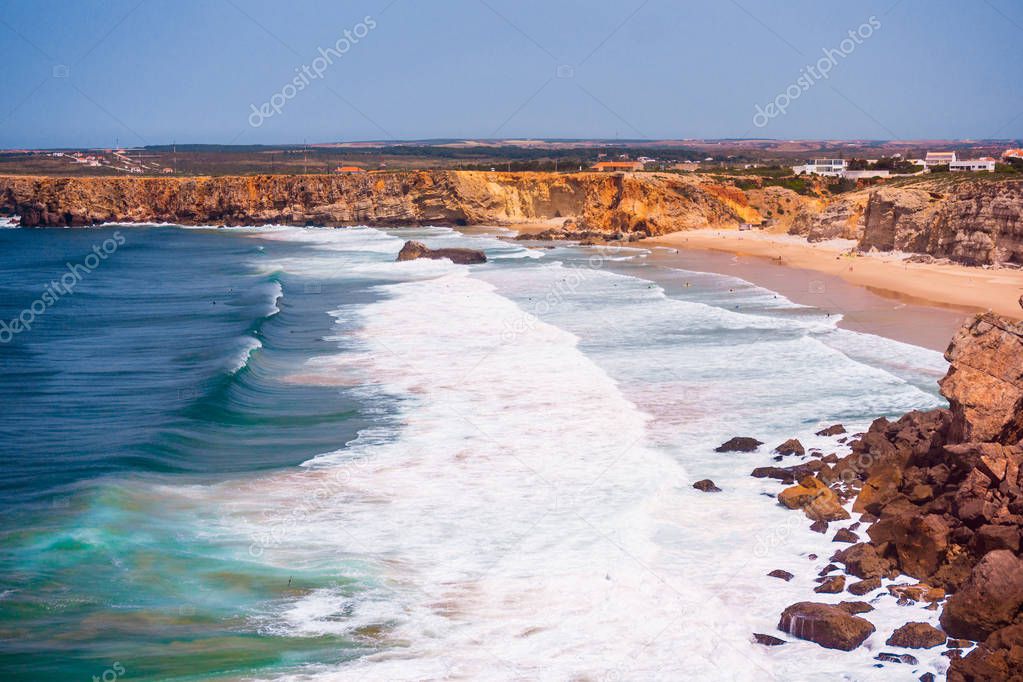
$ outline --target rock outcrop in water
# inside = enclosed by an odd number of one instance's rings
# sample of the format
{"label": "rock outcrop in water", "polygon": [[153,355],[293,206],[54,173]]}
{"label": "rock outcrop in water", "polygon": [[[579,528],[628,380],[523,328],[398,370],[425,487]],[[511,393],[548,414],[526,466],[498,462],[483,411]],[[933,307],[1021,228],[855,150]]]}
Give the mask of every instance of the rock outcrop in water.
{"label": "rock outcrop in water", "polygon": [[828,604],[809,602],[799,602],[788,607],[782,614],[778,625],[779,629],[801,639],[809,640],[828,648],[849,651],[856,648],[874,632],[875,628],[869,621],[852,614],[841,606]]}
{"label": "rock outcrop in water", "polygon": [[482,251],[465,248],[452,248],[430,249],[424,244],[417,241],[409,240],[404,244],[397,257],[397,261],[409,261],[419,259],[447,259],[457,264],[476,264],[488,262],[486,256]]}

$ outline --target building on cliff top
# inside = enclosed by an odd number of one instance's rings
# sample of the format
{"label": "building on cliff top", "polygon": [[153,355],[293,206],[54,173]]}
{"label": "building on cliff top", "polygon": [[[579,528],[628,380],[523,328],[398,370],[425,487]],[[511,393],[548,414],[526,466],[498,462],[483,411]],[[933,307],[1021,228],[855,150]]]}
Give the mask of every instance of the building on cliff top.
{"label": "building on cliff top", "polygon": [[957,171],[961,172],[964,171],[972,172],[977,171],[983,171],[994,172],[996,161],[990,157],[983,157],[979,159],[966,159],[953,162],[949,164],[949,170],[954,172]]}
{"label": "building on cliff top", "polygon": [[886,170],[846,170],[842,176],[843,178],[856,180],[874,178],[885,178],[890,177],[890,171]]}
{"label": "building on cliff top", "polygon": [[1002,153],[1001,157],[1004,161],[1008,161],[1013,158],[1019,159],[1023,159],[1023,149],[1018,148],[1016,149],[1009,149]]}
{"label": "building on cliff top", "polygon": [[796,175],[809,174],[838,177],[843,175],[847,169],[847,161],[843,159],[814,159],[804,165],[791,167]]}
{"label": "building on cliff top", "polygon": [[356,166],[338,166],[335,170],[336,173],[347,174],[362,173],[366,172],[363,168]]}
{"label": "building on cliff top", "polygon": [[924,161],[924,165],[929,168],[935,165],[949,165],[957,162],[957,154],[953,151],[951,152],[928,152]]}
{"label": "building on cliff top", "polygon": [[644,166],[643,162],[639,161],[603,161],[593,165],[590,169],[602,172],[629,171],[638,171],[643,170]]}

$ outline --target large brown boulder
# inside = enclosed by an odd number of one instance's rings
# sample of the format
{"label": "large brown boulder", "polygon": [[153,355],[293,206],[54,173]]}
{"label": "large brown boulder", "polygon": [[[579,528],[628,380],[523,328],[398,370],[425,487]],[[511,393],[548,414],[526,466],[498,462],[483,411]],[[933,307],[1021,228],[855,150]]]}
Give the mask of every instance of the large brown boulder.
{"label": "large brown boulder", "polygon": [[840,501],[834,491],[818,479],[812,476],[807,476],[801,480],[799,484],[783,490],[778,496],[779,502],[790,509],[802,509],[807,517],[816,521],[831,521],[844,520],[850,518],[849,514],[841,505]]}
{"label": "large brown boulder", "polygon": [[935,514],[920,515],[916,514],[904,514],[881,519],[867,530],[873,543],[894,548],[902,572],[920,579],[926,579],[936,572],[944,560],[949,546],[950,529],[943,517]]}
{"label": "large brown boulder", "polygon": [[869,621],[851,614],[843,608],[828,604],[808,602],[800,602],[787,607],[782,614],[777,628],[798,638],[812,641],[827,648],[849,651],[855,649],[873,633],[875,628]]}
{"label": "large brown boulder", "polygon": [[892,569],[889,561],[881,557],[873,545],[866,543],[858,543],[837,553],[834,559],[843,563],[848,573],[865,580],[884,577]]}
{"label": "large brown boulder", "polygon": [[877,470],[865,482],[853,506],[853,512],[858,513],[868,512],[874,514],[879,514],[882,507],[897,496],[902,482],[902,469],[893,465],[886,465]]}
{"label": "large brown boulder", "polygon": [[952,364],[946,376],[940,381],[941,391],[949,401],[953,417],[950,436],[954,442],[981,441],[1015,444],[1023,437],[1023,323],[1012,323],[991,312],[977,316],[957,332],[944,356]]}
{"label": "large brown boulder", "polygon": [[[878,490],[892,477],[892,473],[902,471],[907,465],[928,466],[940,463],[944,455],[942,447],[946,443],[951,414],[948,410],[911,411],[895,422],[882,418],[876,419],[865,433],[850,443],[852,452],[835,464],[835,478],[846,483],[878,477],[870,486]],[[868,497],[858,504],[861,511],[869,501],[875,501]],[[879,502],[884,502],[884,494],[873,497]],[[896,485],[901,484],[901,478],[896,481]],[[890,492],[888,488],[884,488],[884,493]],[[876,490],[866,494],[870,497]]]}
{"label": "large brown boulder", "polygon": [[1023,621],[1023,560],[1008,550],[997,550],[987,554],[977,563],[959,591],[950,597],[941,616],[942,627],[950,636],[982,641],[994,631]]}
{"label": "large brown boulder", "polygon": [[431,249],[421,242],[410,240],[404,244],[398,255],[397,261],[408,261],[422,258],[433,259],[448,259],[457,264],[473,264],[484,263],[488,260],[482,251],[464,248],[453,248]]}
{"label": "large brown boulder", "polygon": [[908,648],[932,648],[946,643],[946,634],[926,622],[910,622],[895,630],[886,642],[887,645]]}
{"label": "large brown boulder", "polygon": [[984,681],[1019,682],[1023,681],[1023,624],[1009,626],[995,632],[966,657],[953,661],[948,673],[948,682],[975,682]]}

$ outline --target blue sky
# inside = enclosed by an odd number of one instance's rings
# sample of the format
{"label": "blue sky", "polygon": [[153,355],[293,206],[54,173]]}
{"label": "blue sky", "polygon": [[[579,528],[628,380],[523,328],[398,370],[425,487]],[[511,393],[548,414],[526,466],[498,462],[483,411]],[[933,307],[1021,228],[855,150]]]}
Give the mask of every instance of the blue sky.
{"label": "blue sky", "polygon": [[[368,0],[364,1],[270,0],[0,0],[0,59],[4,96],[0,106],[0,147],[112,146],[193,142],[251,144],[454,137],[682,138],[701,137],[843,138],[1023,138],[1023,4],[1015,0],[888,0],[838,3],[815,0]],[[827,78],[807,76],[804,69],[822,58],[826,49],[835,57]],[[838,54],[847,35],[872,21],[875,25],[846,53]],[[318,50],[337,49],[339,39],[344,52],[326,64]],[[771,102],[786,106],[769,117],[753,118]],[[307,68],[302,89],[287,89]]]}

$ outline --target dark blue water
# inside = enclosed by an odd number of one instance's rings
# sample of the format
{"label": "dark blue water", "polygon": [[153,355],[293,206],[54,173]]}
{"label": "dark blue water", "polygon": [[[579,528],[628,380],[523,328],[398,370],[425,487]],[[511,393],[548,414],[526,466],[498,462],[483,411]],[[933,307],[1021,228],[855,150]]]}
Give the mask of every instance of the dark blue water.
{"label": "dark blue water", "polygon": [[[368,288],[328,281],[311,285],[259,267],[261,262],[302,256],[302,244],[262,241],[237,232],[150,227],[113,227],[83,230],[0,229],[0,331],[0,383],[2,470],[0,489],[0,678],[32,680],[90,679],[122,665],[125,679],[178,679],[344,658],[349,643],[332,638],[263,638],[251,620],[238,616],[286,598],[289,592],[337,583],[331,576],[299,570],[276,571],[202,537],[203,520],[191,510],[168,509],[143,483],[208,483],[245,473],[292,466],[345,445],[368,421],[359,402],[344,390],[286,381],[309,358],[344,346],[326,307],[370,300]],[[76,271],[73,288],[48,284]]]}
{"label": "dark blue water", "polygon": [[[122,471],[212,474],[291,465],[334,447],[358,428],[356,406],[337,391],[290,386],[291,400],[281,403],[276,380],[283,366],[299,364],[330,333],[333,320],[318,305],[313,313],[303,309],[303,290],[283,298],[281,276],[254,274],[251,260],[287,256],[297,246],[260,242],[234,234],[198,233],[173,228],[133,228],[96,230],[0,230],[0,319],[10,322],[42,295],[45,286],[90,253],[93,245],[119,234],[125,243],[21,332],[0,347],[0,404],[4,405],[2,433],[5,466],[0,488],[4,508],[15,507],[67,488],[80,480]],[[309,404],[320,406],[314,415],[308,412]]]}

